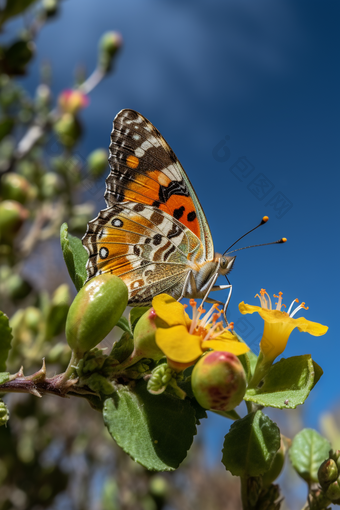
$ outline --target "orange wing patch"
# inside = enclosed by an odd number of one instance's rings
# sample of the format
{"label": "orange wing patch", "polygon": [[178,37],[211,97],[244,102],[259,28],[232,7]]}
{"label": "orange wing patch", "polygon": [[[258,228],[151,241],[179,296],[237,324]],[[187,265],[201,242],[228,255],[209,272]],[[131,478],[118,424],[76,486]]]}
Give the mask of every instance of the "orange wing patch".
{"label": "orange wing patch", "polygon": [[188,228],[200,239],[200,226],[197,217],[195,209],[194,203],[191,197],[180,196],[178,195],[171,195],[165,204],[160,204],[159,208],[164,211],[168,213]]}
{"label": "orange wing patch", "polygon": [[132,155],[129,155],[126,160],[126,162],[129,168],[135,169],[137,168],[139,164],[139,160],[136,156]]}

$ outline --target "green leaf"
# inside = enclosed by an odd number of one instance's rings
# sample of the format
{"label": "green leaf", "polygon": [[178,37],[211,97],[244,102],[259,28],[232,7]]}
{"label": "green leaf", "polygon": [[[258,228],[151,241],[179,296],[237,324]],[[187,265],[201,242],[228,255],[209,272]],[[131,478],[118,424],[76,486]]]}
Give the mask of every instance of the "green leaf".
{"label": "green leaf", "polygon": [[317,474],[321,463],[329,457],[329,451],[331,447],[330,443],[315,430],[306,428],[304,429],[296,435],[289,450],[289,456],[294,468],[301,477],[308,483],[318,483],[318,478]]}
{"label": "green leaf", "polygon": [[129,357],[133,351],[134,346],[133,337],[129,331],[125,331],[119,340],[113,344],[113,347],[111,352],[109,358],[117,360],[121,363]]}
{"label": "green leaf", "polygon": [[253,402],[259,405],[283,409],[293,409],[304,403],[315,383],[315,377],[319,379],[322,374],[322,370],[319,366],[315,367],[310,355],[303,355],[281,360],[272,366],[265,378],[264,383],[260,388],[249,389],[244,396],[244,400]]}
{"label": "green leaf", "polygon": [[312,390],[317,383],[323,374],[323,371],[321,367],[313,360],[314,372],[315,372],[313,385],[312,388]]}
{"label": "green leaf", "polygon": [[144,306],[142,307],[133,307],[130,312],[129,319],[130,327],[132,332],[133,332],[138,321],[145,312],[150,309],[150,306]]}
{"label": "green leaf", "polygon": [[0,384],[4,384],[5,383],[9,380],[10,374],[9,372],[1,372],[0,375]]}
{"label": "green leaf", "polygon": [[186,393],[191,405],[195,411],[197,425],[199,425],[201,420],[207,418],[207,413],[205,409],[199,404],[194,396],[191,385],[191,375],[193,368],[193,366],[187,368],[184,373],[188,376],[183,380],[178,380],[178,386]]}
{"label": "green leaf", "polygon": [[5,7],[2,10],[0,14],[0,25],[6,21],[10,18],[21,14],[32,4],[36,2],[38,0],[7,0]]}
{"label": "green leaf", "polygon": [[130,327],[129,322],[127,318],[123,316],[121,316],[116,325],[124,331],[129,333],[132,334]]}
{"label": "green leaf", "polygon": [[15,123],[14,119],[13,119],[9,117],[6,117],[0,120],[0,141],[6,136],[11,133]]}
{"label": "green leaf", "polygon": [[276,453],[280,446],[280,431],[276,424],[260,411],[256,411],[235,422],[231,425],[229,433],[226,435],[222,452],[223,453],[222,462],[226,468],[235,476],[259,476],[268,470]]}
{"label": "green leaf", "polygon": [[86,265],[88,259],[88,255],[82,244],[81,240],[68,233],[68,225],[64,222],[61,227],[60,234],[61,245],[65,262],[70,276],[78,292],[82,288],[87,278]]}
{"label": "green leaf", "polygon": [[12,330],[9,324],[9,319],[4,313],[0,311],[0,372],[5,372],[6,368],[6,362],[11,345],[11,341],[13,337],[12,334]]}
{"label": "green leaf", "polygon": [[167,394],[157,395],[151,395],[146,389],[145,381],[139,381],[133,390],[121,385],[114,396],[105,401],[103,412],[104,421],[111,435],[122,449],[131,456],[134,460],[150,470],[163,471],[171,471],[177,468],[184,459],[193,441],[193,437],[196,433],[195,412],[188,401],[177,399]]}

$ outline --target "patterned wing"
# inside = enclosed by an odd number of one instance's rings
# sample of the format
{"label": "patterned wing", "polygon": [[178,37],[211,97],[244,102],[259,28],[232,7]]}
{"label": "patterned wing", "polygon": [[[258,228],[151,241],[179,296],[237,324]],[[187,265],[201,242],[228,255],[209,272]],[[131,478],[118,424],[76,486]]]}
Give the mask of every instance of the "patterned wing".
{"label": "patterned wing", "polygon": [[89,254],[89,259],[87,265],[88,279],[96,275],[109,272],[118,276],[125,282],[129,290],[129,305],[142,305],[151,303],[152,298],[159,293],[166,292],[172,295],[176,298],[180,297],[188,271],[204,261],[204,250],[201,241],[187,228],[181,223],[156,207],[128,202],[113,206],[101,211],[96,219],[89,222],[83,243]]}
{"label": "patterned wing", "polygon": [[133,110],[125,109],[118,113],[114,121],[111,139],[109,160],[111,171],[106,181],[106,188],[105,197],[108,207],[118,203],[129,201],[153,206],[169,214],[188,228],[200,239],[203,245],[206,260],[212,259],[214,255],[213,243],[209,227],[202,208],[190,182],[183,168],[172,150],[160,133],[145,117]]}

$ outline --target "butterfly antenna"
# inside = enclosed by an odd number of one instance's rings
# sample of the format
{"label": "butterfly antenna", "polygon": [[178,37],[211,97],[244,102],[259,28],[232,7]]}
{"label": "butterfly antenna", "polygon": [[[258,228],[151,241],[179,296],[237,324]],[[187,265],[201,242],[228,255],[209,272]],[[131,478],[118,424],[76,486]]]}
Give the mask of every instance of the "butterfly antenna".
{"label": "butterfly antenna", "polygon": [[[269,219],[269,217],[268,216],[264,216],[259,224],[244,234],[233,243],[223,254],[224,256],[227,252],[228,254],[230,249],[231,248],[236,244],[243,238],[258,228],[266,223]],[[271,244],[273,243],[268,243]]]}
{"label": "butterfly antenna", "polygon": [[260,244],[243,247],[232,251],[227,253],[228,255],[236,252],[239,251],[250,248],[264,246],[276,244],[281,244],[286,242],[287,240],[286,238],[282,238],[278,240],[273,242]]}

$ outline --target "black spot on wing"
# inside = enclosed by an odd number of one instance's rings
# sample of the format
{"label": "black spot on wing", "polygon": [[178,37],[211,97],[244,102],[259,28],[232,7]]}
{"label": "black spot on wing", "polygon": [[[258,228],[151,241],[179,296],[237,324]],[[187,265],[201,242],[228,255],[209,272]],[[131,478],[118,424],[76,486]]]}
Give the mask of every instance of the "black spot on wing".
{"label": "black spot on wing", "polygon": [[187,221],[191,222],[195,220],[196,219],[196,215],[195,211],[190,211],[192,212],[188,213],[187,217]]}
{"label": "black spot on wing", "polygon": [[173,217],[178,220],[180,220],[180,219],[183,215],[185,208],[186,207],[182,206],[179,208],[175,209],[173,213]]}
{"label": "black spot on wing", "polygon": [[155,246],[159,245],[162,241],[162,235],[160,234],[156,234],[153,238],[153,243]]}

